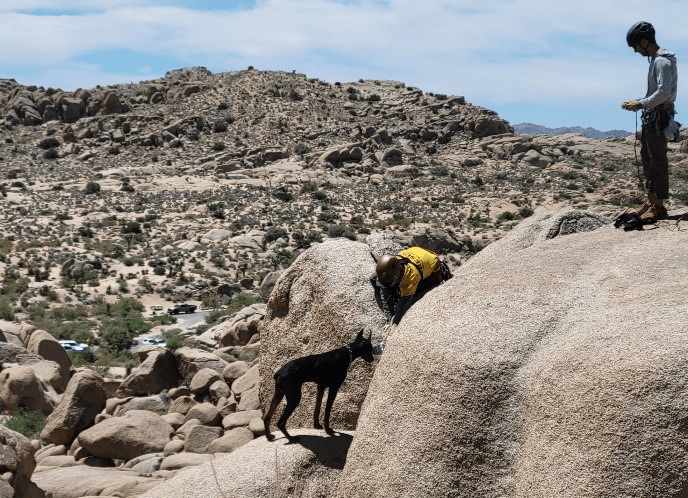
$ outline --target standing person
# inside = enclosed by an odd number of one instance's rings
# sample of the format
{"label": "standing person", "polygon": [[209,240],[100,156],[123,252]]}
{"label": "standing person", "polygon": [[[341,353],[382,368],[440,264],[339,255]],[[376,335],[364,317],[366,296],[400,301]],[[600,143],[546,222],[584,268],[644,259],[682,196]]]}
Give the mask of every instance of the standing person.
{"label": "standing person", "polygon": [[664,202],[668,197],[668,174],[667,141],[671,139],[679,128],[673,118],[675,114],[674,104],[677,94],[677,64],[675,54],[659,47],[656,41],[654,28],[649,22],[638,22],[631,27],[627,34],[627,43],[635,52],[647,57],[650,62],[646,98],[622,102],[622,108],[634,112],[642,109],[642,141],[641,154],[645,184],[648,194],[648,200],[636,213],[643,221],[652,222],[667,217],[667,212]]}
{"label": "standing person", "polygon": [[370,279],[375,291],[376,299],[387,316],[392,319],[392,325],[396,326],[411,305],[428,291],[440,284],[449,276],[448,272],[443,272],[442,265],[438,256],[434,253],[419,247],[411,247],[400,252],[396,255],[384,255],[377,261],[376,270]]}

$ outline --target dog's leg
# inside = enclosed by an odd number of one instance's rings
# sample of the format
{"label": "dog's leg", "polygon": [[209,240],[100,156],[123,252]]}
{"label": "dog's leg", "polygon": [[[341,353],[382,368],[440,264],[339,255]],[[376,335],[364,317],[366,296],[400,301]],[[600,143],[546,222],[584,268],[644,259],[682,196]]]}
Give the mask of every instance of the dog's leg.
{"label": "dog's leg", "polygon": [[285,391],[287,402],[286,406],[280,418],[277,423],[277,427],[282,431],[289,441],[293,440],[292,436],[287,432],[286,423],[288,419],[294,411],[300,402],[301,398],[301,384],[296,386],[285,387],[284,391]]}
{"label": "dog's leg", "polygon": [[323,397],[325,389],[325,386],[318,385],[317,387],[316,402],[314,414],[314,429],[322,429],[322,426],[319,421],[320,415],[320,411]]}
{"label": "dog's leg", "polygon": [[275,437],[271,434],[270,427],[271,420],[277,407],[285,395],[284,391],[283,391],[276,382],[275,388],[275,392],[269,409],[264,419],[265,433],[267,440],[272,441]]}
{"label": "dog's leg", "polygon": [[326,402],[324,423],[325,431],[330,436],[334,435],[334,431],[330,427],[330,415],[333,404],[341,384],[333,386],[329,386],[328,393],[328,397]]}

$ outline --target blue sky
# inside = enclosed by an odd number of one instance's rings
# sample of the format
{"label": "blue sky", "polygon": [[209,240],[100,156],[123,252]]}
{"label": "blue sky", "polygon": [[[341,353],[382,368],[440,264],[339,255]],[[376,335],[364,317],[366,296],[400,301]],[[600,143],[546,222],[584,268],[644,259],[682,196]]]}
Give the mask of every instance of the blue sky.
{"label": "blue sky", "polygon": [[[252,65],[257,69],[295,71],[330,82],[350,82],[361,78],[397,80],[429,92],[464,96],[472,103],[494,110],[513,124],[529,122],[550,126],[591,126],[602,130],[635,128],[635,114],[620,109],[621,101],[645,95],[648,62],[625,45],[626,30],[639,19],[654,23],[659,44],[677,53],[681,75],[684,54],[688,54],[688,10],[682,0],[575,0],[481,0],[229,0],[0,0],[0,78],[14,78],[20,83],[68,90],[158,78],[169,70],[187,66],[204,66],[215,72],[240,70]],[[678,121],[688,124],[688,97],[679,82]]]}

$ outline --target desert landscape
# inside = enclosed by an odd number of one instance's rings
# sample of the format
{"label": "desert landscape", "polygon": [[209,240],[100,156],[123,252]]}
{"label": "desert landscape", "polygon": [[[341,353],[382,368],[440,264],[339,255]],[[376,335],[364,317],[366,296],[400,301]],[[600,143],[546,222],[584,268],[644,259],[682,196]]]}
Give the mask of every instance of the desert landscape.
{"label": "desert landscape", "polygon": [[[304,297],[284,286],[312,272],[329,282],[322,302],[337,306],[330,294],[346,293],[327,279],[367,296],[366,278],[381,250],[424,244],[441,254],[461,280],[497,250],[482,254],[521,225],[558,213],[579,212],[597,228],[613,230],[608,221],[645,201],[638,177],[639,146],[634,136],[593,140],[577,135],[517,135],[509,122],[459,96],[433,94],[395,81],[326,82],[300,73],[254,69],[216,74],[199,67],[174,70],[161,79],[71,91],[22,85],[12,80],[0,80],[0,376],[0,418],[6,422],[36,413],[42,424],[30,438],[0,428],[0,497],[153,496],[186,468],[202,467],[259,440],[266,445],[261,418],[269,392],[270,368],[294,355],[343,345],[352,331],[334,330],[308,308],[299,319],[289,307]],[[668,232],[685,230],[683,216],[688,210],[688,130],[683,128],[677,141],[670,144],[670,219],[655,227]],[[355,429],[366,392],[351,388],[335,418],[359,457]],[[352,300],[335,323],[362,323],[380,342],[385,319],[380,312]],[[274,496],[318,496],[321,477],[304,477]],[[64,351],[58,339],[71,339],[89,344],[88,353]],[[353,374],[367,389],[378,362],[371,367],[357,366]],[[170,316],[165,311],[180,302],[197,306],[196,314]],[[343,472],[347,446],[314,450],[338,453],[337,470]],[[139,345],[143,337],[165,338],[168,348]],[[302,430],[309,424],[307,409],[291,423]],[[320,341],[301,329],[309,323],[323,334]],[[358,279],[352,281],[341,266],[351,261]],[[296,331],[291,344],[281,342],[290,333],[283,316]],[[393,374],[390,358],[384,371]]]}

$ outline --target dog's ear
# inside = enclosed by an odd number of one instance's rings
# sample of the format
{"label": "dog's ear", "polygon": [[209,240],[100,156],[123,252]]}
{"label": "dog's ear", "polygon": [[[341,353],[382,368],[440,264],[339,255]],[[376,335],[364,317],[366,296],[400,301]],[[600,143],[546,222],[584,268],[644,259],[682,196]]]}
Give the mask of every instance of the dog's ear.
{"label": "dog's ear", "polygon": [[357,341],[362,339],[363,338],[363,334],[365,329],[363,328],[362,328],[357,335],[356,338]]}

